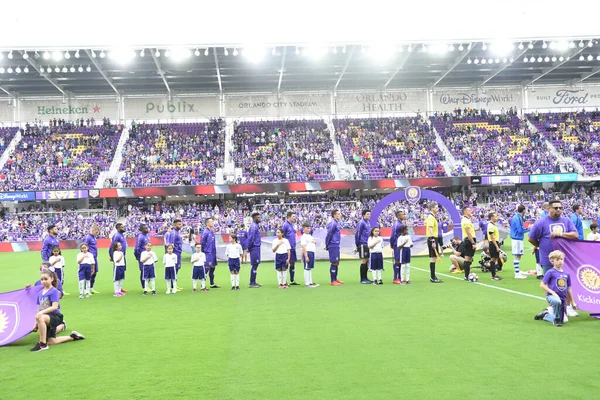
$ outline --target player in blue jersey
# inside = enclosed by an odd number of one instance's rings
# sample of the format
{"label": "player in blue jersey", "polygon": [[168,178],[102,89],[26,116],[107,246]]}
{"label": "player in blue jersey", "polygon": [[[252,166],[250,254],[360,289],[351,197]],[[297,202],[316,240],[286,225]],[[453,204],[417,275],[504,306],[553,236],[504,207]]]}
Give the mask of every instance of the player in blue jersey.
{"label": "player in blue jersey", "polygon": [[331,212],[332,219],[327,226],[327,232],[325,240],[325,250],[329,252],[331,286],[340,286],[344,283],[338,279],[338,268],[340,260],[341,227],[340,225],[341,215],[340,211],[336,209]]}
{"label": "player in blue jersey", "polygon": [[143,276],[143,264],[140,259],[141,253],[146,249],[146,244],[150,242],[149,231],[149,227],[145,224],[141,224],[138,229],[140,233],[136,236],[136,244],[134,250],[134,255],[138,263],[139,268],[140,272],[140,282],[143,290],[145,286],[145,280]]}
{"label": "player in blue jersey", "polygon": [[257,270],[261,261],[261,237],[259,225],[261,221],[261,215],[256,212],[252,214],[252,221],[248,233],[248,251],[250,256],[251,270],[249,288],[258,288],[262,286],[256,282],[257,274]]}
{"label": "player in blue jersey", "polygon": [[97,237],[100,231],[98,225],[94,224],[90,229],[90,233],[83,239],[82,243],[87,244],[89,253],[93,254],[95,265],[95,267],[90,280],[90,294],[94,295],[101,293],[94,289],[95,282],[98,271],[98,258]]}
{"label": "player in blue jersey", "polygon": [[[121,243],[121,251],[123,254],[123,262],[125,263],[123,266],[123,270],[126,271],[126,256],[127,242],[125,236],[124,237],[125,231],[125,226],[121,223],[117,223],[115,226],[116,232],[111,239],[111,243],[109,249],[109,258],[112,263],[113,261],[113,253],[116,243]],[[121,288],[121,293],[127,293],[127,290]]]}
{"label": "player in blue jersey", "polygon": [[283,224],[282,229],[285,237],[288,241],[291,249],[290,250],[289,272],[290,276],[290,286],[295,286],[300,285],[295,282],[295,264],[297,260],[296,245],[296,230],[295,225],[297,217],[295,212],[291,211],[288,211],[286,216],[287,218],[286,222]]}
{"label": "player in blue jersey", "polygon": [[405,225],[405,221],[406,217],[404,211],[400,210],[396,212],[396,216],[397,220],[393,223],[390,239],[390,245],[393,251],[394,259],[394,263],[393,267],[394,271],[394,275],[393,284],[401,284],[400,273],[401,259],[400,261],[401,252],[397,245],[398,238],[402,235],[402,230]]}
{"label": "player in blue jersey", "polygon": [[360,269],[360,284],[372,284],[373,282],[368,279],[368,271],[369,269],[368,264],[370,256],[368,241],[371,230],[370,218],[371,214],[370,210],[364,209],[362,212],[362,218],[359,222],[356,228],[355,239],[355,243],[357,251],[361,260]]}
{"label": "player in blue jersey", "polygon": [[57,237],[58,233],[58,229],[54,224],[47,226],[47,230],[48,236],[44,240],[42,245],[41,254],[42,260],[47,263],[52,255],[52,249],[56,246],[60,247],[59,245],[59,241]]}
{"label": "player in blue jersey", "polygon": [[210,283],[210,288],[220,288],[220,286],[215,283],[214,277],[215,269],[217,265],[216,243],[216,239],[214,231],[214,219],[210,217],[205,220],[206,228],[202,233],[201,240],[201,248],[206,257],[205,268],[208,272]]}

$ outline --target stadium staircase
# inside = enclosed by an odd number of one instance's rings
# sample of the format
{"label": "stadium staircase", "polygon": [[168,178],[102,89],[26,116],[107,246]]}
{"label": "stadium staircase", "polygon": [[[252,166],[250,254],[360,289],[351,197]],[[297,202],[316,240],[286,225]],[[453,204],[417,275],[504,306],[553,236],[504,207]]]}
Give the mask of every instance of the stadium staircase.
{"label": "stadium staircase", "polygon": [[437,131],[430,121],[430,127],[435,136],[437,145],[444,155],[446,161],[440,161],[445,170],[447,176],[452,176],[452,171],[457,170],[459,166],[462,166],[463,172],[468,176],[472,175],[470,168],[461,160],[456,160],[450,151],[445,144]]}
{"label": "stadium staircase", "polygon": [[[546,139],[545,142],[547,146],[550,150],[552,154],[556,157],[561,167],[562,172],[568,172],[566,165],[572,164],[575,170],[580,175],[585,173],[585,170],[581,164],[572,157],[566,157],[561,154],[550,141]],[[536,133],[539,131],[528,119],[527,121],[527,125],[530,131]]]}
{"label": "stadium staircase", "polygon": [[10,155],[14,150],[18,144],[21,140],[22,136],[20,130],[19,130],[5,149],[3,153],[0,158],[0,169],[3,169],[5,165],[8,160]]}
{"label": "stadium staircase", "polygon": [[115,154],[108,171],[103,171],[100,173],[96,183],[94,187],[97,189],[103,188],[105,183],[106,179],[113,178],[117,182],[121,182],[121,178],[123,173],[119,171],[121,166],[122,158],[122,151],[124,146],[126,142],[129,138],[129,129],[125,126],[121,135],[116,149]]}
{"label": "stadium staircase", "polygon": [[331,171],[333,175],[336,180],[348,180],[358,175],[357,171],[355,166],[347,163],[344,155],[338,140],[336,140],[336,133],[334,125],[331,119],[326,120],[327,125],[334,148],[334,158],[335,164],[331,166]]}

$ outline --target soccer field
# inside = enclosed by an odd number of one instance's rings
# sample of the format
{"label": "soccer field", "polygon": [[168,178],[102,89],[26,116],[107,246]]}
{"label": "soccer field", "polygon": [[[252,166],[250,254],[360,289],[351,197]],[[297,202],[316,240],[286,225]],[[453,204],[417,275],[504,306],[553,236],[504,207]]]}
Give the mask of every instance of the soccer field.
{"label": "soccer field", "polygon": [[[339,278],[347,283],[340,287],[329,287],[329,264],[318,262],[314,280],[322,286],[311,290],[302,286],[279,290],[272,262],[263,263],[259,269],[260,289],[248,289],[249,265],[242,265],[241,291],[231,293],[227,265],[221,262],[216,275],[221,288],[192,294],[190,255],[185,256],[179,282],[184,291],[167,297],[162,267],[157,266],[157,296],[142,297],[133,253],[128,253],[127,297],[112,298],[111,268],[105,249],[101,249],[101,262],[96,289],[102,293],[81,301],[77,297],[75,250],[62,252],[67,262],[65,290],[72,294],[60,301],[69,332],[74,329],[86,335],[86,340],[51,347],[49,351],[38,353],[28,352],[38,339],[36,334],[0,349],[0,399],[63,398],[94,399],[120,398],[125,399],[207,398],[222,399],[370,399],[396,398],[419,399],[596,399],[600,397],[598,373],[598,322],[584,313],[558,328],[532,317],[545,306],[537,279],[513,280],[511,257],[505,268],[503,282],[491,282],[489,274],[478,272],[481,284],[468,283],[447,275],[449,263],[447,255],[437,267],[444,284],[429,284],[428,258],[413,258],[412,286],[392,285],[392,264],[386,263],[384,286],[358,285],[358,260],[342,261]],[[38,280],[39,252],[0,254],[0,291],[14,290]],[[521,269],[535,269],[532,256],[526,255]]]}

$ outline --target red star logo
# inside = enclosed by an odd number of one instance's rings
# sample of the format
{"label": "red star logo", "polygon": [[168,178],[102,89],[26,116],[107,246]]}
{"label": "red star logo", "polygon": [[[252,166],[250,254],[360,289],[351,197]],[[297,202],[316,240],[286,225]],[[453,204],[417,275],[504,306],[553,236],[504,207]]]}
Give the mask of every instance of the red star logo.
{"label": "red star logo", "polygon": [[95,113],[99,113],[100,111],[100,107],[96,105],[93,108],[93,112]]}

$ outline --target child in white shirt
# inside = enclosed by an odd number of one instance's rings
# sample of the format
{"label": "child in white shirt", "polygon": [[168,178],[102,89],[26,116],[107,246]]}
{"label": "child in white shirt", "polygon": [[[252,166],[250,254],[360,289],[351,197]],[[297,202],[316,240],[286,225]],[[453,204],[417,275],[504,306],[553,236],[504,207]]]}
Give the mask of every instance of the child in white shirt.
{"label": "child in white shirt", "polygon": [[113,277],[114,287],[114,297],[121,297],[125,295],[125,293],[122,293],[122,282],[125,278],[125,257],[122,251],[122,246],[120,242],[115,242],[113,245],[113,255],[112,257],[114,265]]}
{"label": "child in white shirt", "polygon": [[200,280],[201,282],[201,291],[204,292],[209,291],[206,287],[206,273],[204,265],[206,261],[206,256],[201,250],[201,245],[196,243],[195,248],[195,253],[192,254],[191,259],[193,266],[192,278],[193,282],[193,292],[196,293],[197,291],[197,281]]}
{"label": "child in white shirt", "polygon": [[166,294],[175,294],[177,291],[177,274],[176,270],[177,262],[177,255],[173,253],[175,247],[170,243],[167,247],[167,253],[163,257],[163,264],[165,267],[165,278],[167,286]]}
{"label": "child in white shirt", "polygon": [[146,250],[141,253],[140,258],[143,268],[142,272],[142,276],[144,280],[144,290],[143,294],[147,296],[149,284],[152,291],[152,295],[156,295],[155,278],[155,263],[158,262],[158,258],[156,254],[152,249],[152,245],[149,241],[145,247]]}
{"label": "child in white shirt", "polygon": [[367,244],[369,248],[370,256],[370,268],[372,273],[374,285],[379,285],[383,284],[382,278],[383,266],[383,256],[382,252],[383,246],[383,240],[380,236],[380,231],[379,227],[373,227],[371,230],[370,236]]}
{"label": "child in white shirt", "polygon": [[283,237],[283,231],[280,227],[276,231],[276,238],[273,242],[272,249],[275,254],[275,268],[277,271],[278,280],[280,289],[285,289],[290,287],[287,283],[287,269],[290,261],[291,247],[289,241]]}
{"label": "child in white shirt", "polygon": [[[64,276],[63,269],[65,265],[65,260],[61,253],[61,249],[57,246],[52,247],[52,255],[49,259],[50,266],[54,267],[54,272],[55,272],[60,283],[64,286]],[[62,295],[66,296],[70,294],[63,290]]]}
{"label": "child in white shirt", "polygon": [[302,257],[304,264],[304,277],[305,287],[318,287],[319,285],[314,283],[312,279],[312,272],[314,268],[316,245],[316,241],[310,233],[311,227],[309,223],[303,223],[303,234],[300,241],[302,250]]}
{"label": "child in white shirt", "polygon": [[84,292],[85,294],[85,298],[90,298],[91,278],[95,271],[95,260],[93,255],[89,251],[87,244],[83,243],[80,246],[80,250],[81,252],[77,255],[76,259],[79,266],[78,270],[80,299],[84,299]]}
{"label": "child in white shirt", "polygon": [[226,248],[225,255],[228,259],[228,264],[230,272],[230,278],[232,286],[232,291],[235,290],[240,291],[239,282],[240,262],[240,258],[243,253],[243,247],[238,243],[238,239],[237,235],[233,234],[230,237],[230,242]]}
{"label": "child in white shirt", "polygon": [[401,284],[411,284],[410,277],[410,271],[411,249],[413,245],[413,241],[408,232],[408,227],[404,226],[401,232],[401,236],[398,238],[397,247],[400,249],[401,255],[400,259],[401,263],[401,267],[400,276]]}

